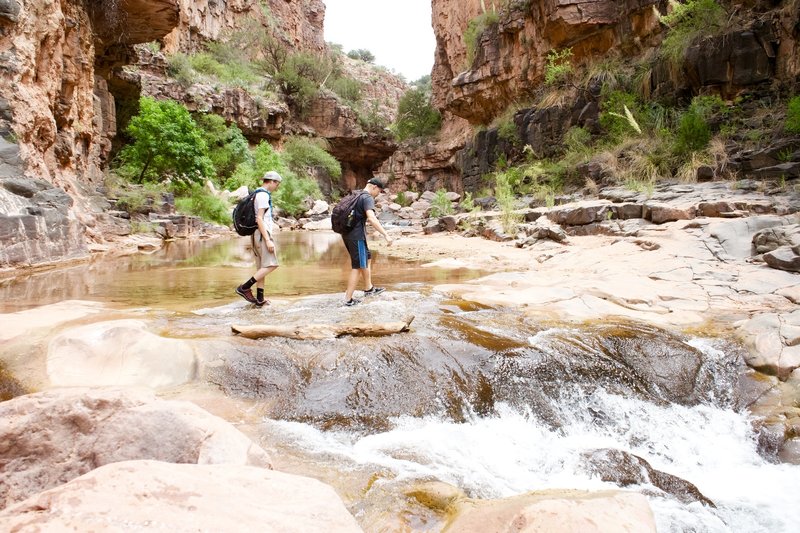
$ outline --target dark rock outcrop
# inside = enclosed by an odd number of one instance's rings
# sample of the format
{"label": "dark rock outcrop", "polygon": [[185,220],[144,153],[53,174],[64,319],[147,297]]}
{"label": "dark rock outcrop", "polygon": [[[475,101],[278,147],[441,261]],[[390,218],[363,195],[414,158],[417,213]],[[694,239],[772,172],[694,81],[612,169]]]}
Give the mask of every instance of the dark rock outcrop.
{"label": "dark rock outcrop", "polygon": [[676,498],[683,503],[699,502],[712,507],[716,507],[712,501],[703,495],[695,485],[677,476],[655,469],[644,459],[634,454],[615,449],[598,449],[585,452],[580,456],[584,467],[590,474],[598,476],[601,480],[614,483],[623,487],[650,484],[664,492]]}

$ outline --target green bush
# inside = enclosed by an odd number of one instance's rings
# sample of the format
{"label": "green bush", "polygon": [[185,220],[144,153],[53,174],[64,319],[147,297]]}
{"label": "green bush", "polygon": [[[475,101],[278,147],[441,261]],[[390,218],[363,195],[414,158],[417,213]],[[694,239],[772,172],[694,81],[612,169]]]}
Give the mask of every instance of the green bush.
{"label": "green bush", "polygon": [[244,185],[251,189],[260,185],[263,175],[269,170],[277,171],[283,178],[280,186],[273,197],[275,204],[292,216],[298,216],[305,211],[304,201],[307,197],[318,198],[322,196],[317,182],[306,177],[298,176],[286,163],[281,155],[273,149],[269,142],[263,141],[254,149],[252,159],[239,165],[234,173],[225,184],[226,189],[234,189]]}
{"label": "green bush", "polygon": [[176,208],[179,212],[200,217],[204,220],[223,225],[229,225],[231,222],[231,212],[232,208],[223,201],[210,193],[205,187],[199,185],[195,185],[182,196],[175,199]]}
{"label": "green bush", "polygon": [[786,115],[785,128],[787,132],[796,134],[800,133],[800,95],[792,97],[789,101]]}
{"label": "green bush", "polygon": [[286,142],[284,146],[283,158],[290,169],[296,173],[305,177],[309,176],[309,169],[316,167],[320,167],[324,168],[328,175],[334,178],[340,178],[342,173],[341,165],[327,150],[327,144],[325,140],[301,136],[292,136]]}
{"label": "green bush", "polygon": [[157,101],[148,97],[142,97],[139,102],[140,112],[131,119],[125,133],[134,141],[122,149],[119,154],[120,166],[118,170],[121,175],[138,183],[147,182],[163,182],[169,179],[171,188],[178,193],[196,183],[212,177],[214,173],[214,166],[208,155],[208,149],[202,133],[184,106],[171,100]]}
{"label": "green bush", "polygon": [[688,110],[682,114],[675,134],[674,151],[677,155],[684,155],[705,149],[711,139],[711,131],[707,121],[712,115],[727,114],[727,107],[719,96],[698,96],[693,99]]}
{"label": "green bush", "polygon": [[430,94],[422,90],[413,88],[409,90],[402,96],[398,105],[397,118],[393,128],[398,140],[420,137],[428,137],[436,134],[441,126],[441,114],[430,105]]}
{"label": "green bush", "polygon": [[410,206],[412,202],[409,200],[405,193],[405,192],[402,191],[397,194],[395,202],[402,207],[406,207]]}
{"label": "green bush", "polygon": [[369,50],[365,49],[359,49],[355,50],[352,50],[346,54],[352,59],[360,60],[369,63],[374,63],[375,57]]}
{"label": "green bush", "polygon": [[509,234],[515,231],[517,226],[522,220],[522,216],[515,212],[515,197],[513,185],[510,182],[508,173],[502,172],[495,175],[495,196],[501,211],[501,223],[504,231]]}
{"label": "green bush", "polygon": [[436,195],[433,199],[430,214],[431,217],[435,218],[447,215],[453,214],[454,210],[453,211],[452,203],[447,197],[447,192],[443,189],[436,190]]}
{"label": "green bush", "polygon": [[185,54],[177,53],[167,58],[167,74],[178,82],[184,88],[191,86],[194,81],[194,76],[192,67],[189,59]]}
{"label": "green bush", "polygon": [[572,48],[567,48],[560,51],[554,50],[550,50],[547,55],[545,69],[545,84],[552,85],[566,77],[572,70],[572,65],[570,61],[572,54]]}
{"label": "green bush", "polygon": [[495,10],[487,11],[469,21],[468,25],[463,37],[466,49],[467,68],[470,68],[475,58],[477,52],[478,44],[481,34],[488,28],[493,25],[497,24],[499,20],[499,16]]}
{"label": "green bush", "polygon": [[209,150],[209,156],[216,171],[215,182],[218,186],[225,182],[233,173],[237,166],[250,158],[249,145],[238,126],[234,124],[228,126],[223,118],[218,115],[210,113],[206,114],[198,114],[194,117]]}
{"label": "green bush", "polygon": [[665,24],[669,29],[662,43],[661,50],[662,55],[675,63],[680,62],[688,49],[698,37],[714,35],[724,28],[727,22],[727,14],[722,6],[714,0],[687,0],[683,3],[671,2],[672,10],[670,14],[660,17],[661,22]]}
{"label": "green bush", "polygon": [[690,108],[681,118],[676,134],[675,147],[675,152],[680,155],[684,155],[704,149],[708,144],[711,138],[711,134],[710,129],[704,117],[696,110]]}
{"label": "green bush", "polygon": [[361,100],[361,85],[357,80],[347,77],[337,77],[330,84],[331,90],[339,96],[344,102],[353,107]]}
{"label": "green bush", "polygon": [[278,71],[274,74],[274,78],[280,90],[288,101],[299,114],[303,115],[317,95],[321,84],[331,72],[332,68],[327,59],[318,57],[305,51],[288,55]]}

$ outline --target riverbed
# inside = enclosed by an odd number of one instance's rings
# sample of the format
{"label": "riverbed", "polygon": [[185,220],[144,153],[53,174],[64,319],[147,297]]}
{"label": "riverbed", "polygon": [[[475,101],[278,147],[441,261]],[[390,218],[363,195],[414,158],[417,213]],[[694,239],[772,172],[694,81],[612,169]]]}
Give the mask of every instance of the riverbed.
{"label": "riverbed", "polygon": [[[800,518],[795,486],[800,467],[777,463],[765,453],[746,407],[748,385],[755,377],[742,361],[742,347],[723,339],[685,334],[631,321],[604,321],[574,325],[527,316],[510,307],[482,305],[454,298],[434,287],[477,280],[485,272],[472,268],[441,268],[394,258],[377,249],[373,281],[388,290],[351,309],[341,306],[349,264],[337,234],[284,232],[279,239],[280,268],[266,279],[271,305],[256,309],[234,294],[233,289],[252,274],[246,239],[172,243],[154,254],[98,259],[66,269],[41,272],[2,283],[0,310],[7,317],[24,312],[30,319],[26,335],[6,331],[0,354],[13,378],[28,391],[52,386],[53,374],[38,369],[57,336],[112,320],[142,320],[148,333],[189,345],[195,358],[193,373],[182,381],[157,388],[163,397],[188,399],[233,423],[271,453],[276,469],[312,476],[332,485],[366,531],[399,530],[439,531],[444,518],[405,495],[418,484],[433,481],[448,483],[474,498],[502,498],[531,491],[556,488],[605,489],[621,485],[603,480],[583,458],[594,450],[614,448],[643,458],[654,468],[692,483],[715,507],[642,481],[623,487],[647,494],[660,531],[791,531]],[[347,338],[307,341],[276,338],[251,340],[232,335],[231,324],[288,324],[358,321],[384,322],[413,314],[412,332],[381,338]],[[97,312],[36,329],[37,309],[72,301],[91,302]]]}

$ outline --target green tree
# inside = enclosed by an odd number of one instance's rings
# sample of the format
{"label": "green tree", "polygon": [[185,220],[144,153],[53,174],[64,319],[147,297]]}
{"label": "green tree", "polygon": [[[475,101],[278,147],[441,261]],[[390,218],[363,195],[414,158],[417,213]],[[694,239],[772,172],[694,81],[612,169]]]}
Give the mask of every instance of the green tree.
{"label": "green tree", "polygon": [[375,57],[369,50],[365,49],[357,49],[355,50],[351,50],[347,55],[352,59],[360,60],[369,63],[374,63]]}
{"label": "green tree", "polygon": [[327,150],[326,140],[300,136],[291,136],[284,145],[283,159],[291,170],[300,175],[306,177],[310,175],[309,169],[316,167],[324,168],[328,175],[334,178],[338,178],[342,175],[341,164]]}
{"label": "green tree", "polygon": [[279,153],[266,141],[262,141],[253,151],[252,159],[239,165],[231,178],[226,182],[225,187],[230,189],[239,187],[243,185],[251,189],[260,184],[262,176],[269,170],[277,171],[283,178],[280,188],[276,192],[273,199],[276,205],[291,215],[296,216],[301,214],[305,211],[304,200],[309,197],[318,198],[322,196],[316,181],[307,177],[300,176],[291,169],[284,160],[283,156]]}
{"label": "green tree", "polygon": [[214,166],[208,155],[208,148],[202,132],[183,105],[171,100],[157,101],[149,97],[141,97],[139,104],[139,113],[131,119],[126,131],[133,142],[122,149],[119,156],[122,165],[119,170],[122,175],[139,183],[146,182],[161,182],[169,180],[174,191],[181,193],[194,183],[198,183],[213,176]]}
{"label": "green tree", "polygon": [[424,90],[412,88],[402,96],[398,105],[397,119],[394,125],[394,130],[397,137],[400,141],[414,137],[424,137],[431,136],[437,133],[441,126],[441,114],[431,106],[429,93]]}
{"label": "green tree", "polygon": [[233,173],[238,165],[250,159],[249,144],[236,124],[227,125],[225,120],[219,115],[209,113],[195,115],[195,120],[202,133],[209,150],[209,156],[216,171],[216,182],[220,184],[225,182]]}

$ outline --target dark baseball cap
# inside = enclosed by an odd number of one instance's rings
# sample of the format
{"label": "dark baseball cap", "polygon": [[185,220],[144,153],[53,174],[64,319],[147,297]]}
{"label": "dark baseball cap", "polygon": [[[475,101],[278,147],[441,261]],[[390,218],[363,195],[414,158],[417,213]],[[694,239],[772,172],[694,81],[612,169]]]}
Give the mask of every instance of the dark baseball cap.
{"label": "dark baseball cap", "polygon": [[384,183],[384,182],[377,178],[370,178],[367,183],[370,184],[374,185],[378,187],[383,191],[386,187]]}

